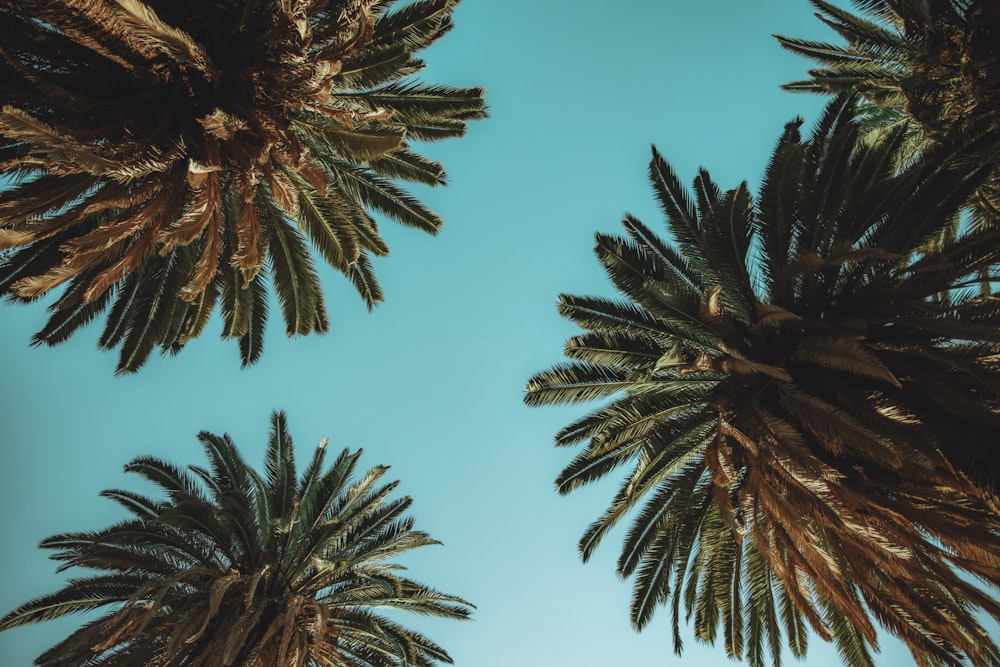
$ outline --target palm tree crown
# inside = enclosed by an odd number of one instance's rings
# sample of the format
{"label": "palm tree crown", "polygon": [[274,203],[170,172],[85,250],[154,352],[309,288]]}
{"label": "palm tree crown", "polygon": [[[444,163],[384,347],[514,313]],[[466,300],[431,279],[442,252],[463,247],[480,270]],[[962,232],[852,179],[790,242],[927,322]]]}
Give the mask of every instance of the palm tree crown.
{"label": "palm tree crown", "polygon": [[379,465],[358,478],[353,475],[361,452],[343,451],[327,469],[325,439],[297,480],[291,440],[283,413],[274,413],[262,475],[246,464],[228,436],[198,435],[211,465],[184,470],[152,457],[139,457],[125,467],[157,485],[167,496],[160,500],[119,489],[102,493],[126,508],[132,517],[103,530],[58,535],[41,542],[65,568],[79,567],[97,571],[93,576],[71,579],[63,590],[27,603],[0,619],[0,630],[89,610],[111,608],[39,657],[34,664],[44,667],[110,666],[317,667],[426,666],[451,661],[446,652],[427,638],[376,612],[380,607],[460,619],[468,617],[469,603],[403,577],[389,560],[414,548],[437,543],[424,533],[412,530],[413,519],[404,516],[411,498],[389,499],[397,483],[379,484],[387,468]]}
{"label": "palm tree crown", "polygon": [[[913,158],[927,144],[973,128],[982,123],[1000,123],[1000,56],[996,45],[1000,42],[1000,5],[992,0],[851,0],[859,12],[855,15],[823,0],[809,0],[819,10],[818,17],[846,41],[846,45],[778,36],[781,45],[820,64],[809,72],[810,78],[783,86],[788,90],[862,96],[864,110],[863,123],[874,139],[895,127],[906,127],[909,149],[900,154],[904,160]],[[993,174],[974,195],[972,211],[978,224],[1000,224],[1000,174]]]}
{"label": "palm tree crown", "polygon": [[624,218],[625,237],[597,234],[596,254],[625,300],[561,295],[560,312],[586,330],[566,343],[567,362],[537,375],[528,382],[526,400],[531,406],[610,399],[604,406],[559,431],[557,445],[587,444],[556,480],[563,494],[626,466],[626,480],[605,514],[590,527],[579,544],[584,559],[624,516],[633,517],[618,564],[620,575],[635,578],[631,619],[641,629],[661,603],[672,607],[676,647],[682,604],[701,640],[714,641],[721,632],[729,655],[762,665],[767,651],[779,662],[783,633],[793,654],[805,655],[807,626],[835,644],[848,665],[871,665],[877,622],[907,643],[920,665],[999,664],[1000,652],[973,615],[976,609],[1000,619],[1000,604],[955,572],[960,569],[994,585],[1000,584],[1000,517],[996,503],[1000,466],[994,445],[1000,422],[1000,301],[965,290],[969,276],[997,263],[997,231],[981,229],[923,256],[915,250],[936,234],[993,167],[966,159],[998,137],[983,132],[954,148],[937,147],[927,160],[898,173],[893,164],[904,133],[872,146],[859,141],[854,100],[843,98],[829,105],[809,140],[800,138],[798,121],[788,125],[769,163],[759,198],[754,202],[745,184],[723,192],[702,169],[690,195],[655,148],[649,174],[674,240],[667,243],[634,217]]}
{"label": "palm tree crown", "polygon": [[449,31],[456,0],[419,0],[392,12],[393,0],[0,0],[0,30],[5,36],[0,55],[0,173],[17,179],[0,204],[0,248],[15,251],[0,267],[0,292],[29,301],[63,284],[65,288],[34,342],[55,345],[109,308],[99,346],[121,348],[118,372],[137,370],[156,345],[174,352],[202,331],[217,304],[224,319],[223,336],[238,339],[244,365],[258,359],[267,311],[267,279],[274,285],[289,335],[326,331],[329,322],[309,245],[352,282],[370,307],[383,298],[369,258],[389,252],[370,210],[432,233],[442,224],[435,214],[393,183],[393,178],[433,185],[445,183],[442,166],[411,151],[410,140],[432,140],[462,135],[468,120],[484,116],[483,89],[429,85],[407,79],[424,67],[414,54]]}

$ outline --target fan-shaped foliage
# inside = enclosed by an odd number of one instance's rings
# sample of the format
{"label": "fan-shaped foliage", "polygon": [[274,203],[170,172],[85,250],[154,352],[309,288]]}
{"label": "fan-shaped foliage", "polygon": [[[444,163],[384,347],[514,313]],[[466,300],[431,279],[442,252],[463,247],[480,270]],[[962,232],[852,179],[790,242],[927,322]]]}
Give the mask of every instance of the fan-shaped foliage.
{"label": "fan-shaped foliage", "polygon": [[239,339],[244,365],[256,361],[267,311],[267,282],[273,283],[289,335],[326,331],[328,321],[310,247],[353,283],[370,308],[383,298],[369,258],[388,253],[372,211],[433,234],[442,221],[393,182],[398,179],[434,185],[445,183],[443,167],[413,152],[408,142],[461,136],[468,120],[484,116],[483,89],[428,85],[410,79],[424,64],[413,55],[449,31],[456,0],[420,0],[391,12],[392,0],[0,0],[0,174],[17,178],[0,201],[0,249],[17,250],[0,265],[0,292],[27,301],[65,285],[35,343],[57,344],[107,310],[101,348],[121,347],[118,372],[137,370],[156,345],[173,352],[201,333],[216,305],[224,318],[223,336]]}
{"label": "fan-shaped foliage", "polygon": [[181,469],[157,458],[139,457],[125,467],[157,486],[164,497],[148,497],[125,490],[109,490],[101,494],[121,504],[132,516],[103,530],[57,535],[41,542],[63,569],[86,568],[95,574],[71,579],[63,590],[28,602],[0,619],[0,630],[93,609],[104,612],[36,659],[38,667],[118,666],[373,667],[451,663],[446,652],[427,638],[378,613],[381,608],[460,619],[468,617],[469,603],[399,575],[401,567],[387,561],[412,549],[438,542],[412,528],[414,519],[404,516],[412,500],[390,497],[397,483],[379,483],[388,467],[378,466],[357,477],[355,471],[360,452],[343,451],[326,466],[326,439],[320,443],[302,474],[297,476],[292,443],[283,413],[274,413],[262,474],[246,464],[229,437],[199,433],[210,466]]}
{"label": "fan-shaped foliage", "polygon": [[871,665],[878,624],[906,642],[920,665],[1000,664],[1000,652],[975,617],[979,611],[1000,619],[1000,604],[965,576],[1000,585],[1000,460],[994,448],[1000,421],[1000,308],[996,297],[969,295],[963,287],[972,275],[997,265],[1000,231],[980,229],[922,256],[916,250],[942,229],[995,165],[968,160],[996,140],[997,129],[969,135],[963,145],[934,147],[921,162],[899,172],[894,165],[903,139],[901,131],[876,145],[859,142],[854,99],[839,99],[828,107],[809,139],[799,137],[800,120],[788,125],[772,157],[756,202],[744,185],[723,192],[702,169],[689,193],[655,148],[649,174],[673,239],[662,240],[638,220],[626,216],[624,236],[597,235],[596,254],[624,300],[561,296],[560,312],[586,330],[565,346],[571,361],[534,376],[526,386],[529,406],[608,398],[603,407],[562,429],[556,444],[584,446],[556,482],[563,493],[624,468],[626,480],[606,511],[579,543],[584,559],[626,514],[631,521],[618,564],[619,574],[633,579],[632,623],[642,629],[659,605],[671,606],[677,649],[681,617],[692,620],[699,640],[723,640],[728,654],[762,666],[768,653],[779,663],[782,638],[795,656],[806,652],[807,627],[836,644],[847,665]]}

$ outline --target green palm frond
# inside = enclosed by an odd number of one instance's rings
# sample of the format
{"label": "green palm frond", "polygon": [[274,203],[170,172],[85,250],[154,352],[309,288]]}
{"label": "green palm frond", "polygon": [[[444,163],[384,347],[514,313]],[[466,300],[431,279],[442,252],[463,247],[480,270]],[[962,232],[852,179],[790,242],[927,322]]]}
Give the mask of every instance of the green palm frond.
{"label": "green palm frond", "polygon": [[438,163],[428,159],[406,148],[401,148],[391,153],[381,156],[371,162],[372,168],[386,177],[421,183],[433,186],[446,184],[446,175],[442,166]]}
{"label": "green palm frond", "polygon": [[324,320],[319,314],[320,290],[318,278],[305,242],[297,228],[290,226],[271,209],[272,218],[267,224],[273,234],[268,245],[273,282],[287,327],[287,335],[292,336],[325,331]]}

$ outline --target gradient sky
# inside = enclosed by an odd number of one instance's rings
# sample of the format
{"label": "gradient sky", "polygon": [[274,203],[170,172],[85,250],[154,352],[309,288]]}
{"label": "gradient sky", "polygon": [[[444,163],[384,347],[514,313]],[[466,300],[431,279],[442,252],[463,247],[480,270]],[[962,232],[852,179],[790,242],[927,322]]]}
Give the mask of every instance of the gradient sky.
{"label": "gradient sky", "polygon": [[[236,343],[219,340],[219,316],[176,357],[154,356],[137,375],[113,377],[116,354],[97,351],[98,326],[89,327],[58,348],[29,348],[30,335],[45,323],[44,304],[0,306],[0,365],[3,375],[2,423],[6,464],[0,469],[0,573],[0,613],[59,587],[61,579],[36,543],[55,533],[100,528],[122,517],[116,505],[97,496],[106,488],[148,489],[121,467],[137,455],[152,454],[183,464],[204,462],[196,432],[230,433],[252,463],[261,463],[271,410],[285,409],[301,462],[328,435],[333,450],[363,447],[362,466],[391,465],[387,478],[403,480],[399,492],[413,497],[417,527],[445,543],[407,557],[412,577],[477,604],[474,622],[407,619],[448,650],[458,665],[469,667],[727,664],[723,648],[699,646],[688,631],[683,658],[673,656],[668,609],[661,610],[642,634],[635,634],[628,624],[630,584],[619,581],[613,569],[622,532],[615,533],[585,566],[576,555],[577,538],[608,503],[617,479],[560,497],[552,480],[575,452],[552,447],[553,434],[588,407],[528,409],[522,402],[525,379],[560,360],[563,341],[577,331],[555,312],[557,294],[613,294],[591,250],[595,231],[616,232],[626,210],[656,229],[663,229],[646,177],[650,143],[656,145],[688,184],[702,165],[727,189],[746,179],[754,191],[785,122],[800,114],[811,126],[824,100],[782,92],[778,85],[803,76],[808,63],[781,50],[771,34],[831,39],[805,0],[690,2],[686,0],[465,0],[455,13],[456,29],[426,52],[429,82],[487,86],[491,118],[474,124],[465,138],[420,147],[450,171],[449,187],[411,190],[446,219],[437,238],[387,222],[382,226],[392,254],[374,264],[387,300],[371,314],[339,273],[322,271],[332,327],[329,334],[289,340],[274,308],[262,359],[255,367],[241,371]],[[0,633],[0,666],[20,667],[71,631],[78,618]],[[808,656],[809,667],[840,665],[834,649],[814,637]],[[906,649],[886,638],[880,665],[914,665]]]}

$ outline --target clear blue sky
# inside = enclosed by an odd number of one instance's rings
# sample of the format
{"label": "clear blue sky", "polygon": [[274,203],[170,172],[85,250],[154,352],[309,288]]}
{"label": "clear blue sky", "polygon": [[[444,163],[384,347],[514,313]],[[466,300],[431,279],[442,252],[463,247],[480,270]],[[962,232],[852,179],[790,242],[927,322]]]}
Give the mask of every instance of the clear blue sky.
{"label": "clear blue sky", "polygon": [[[260,364],[240,371],[236,345],[218,340],[219,318],[177,357],[155,357],[137,375],[113,378],[116,354],[97,352],[98,328],[91,326],[58,348],[29,348],[28,339],[45,321],[44,304],[0,306],[0,356],[4,463],[0,471],[0,573],[0,613],[60,586],[54,566],[35,545],[54,533],[99,528],[121,517],[115,505],[97,496],[103,488],[136,488],[140,480],[120,472],[133,456],[151,453],[183,464],[203,462],[196,432],[230,432],[250,461],[260,463],[271,410],[286,409],[294,439],[303,454],[328,435],[333,449],[364,447],[364,465],[388,464],[403,493],[413,496],[417,526],[445,543],[409,557],[413,577],[478,605],[474,622],[412,620],[465,667],[726,664],[723,648],[697,646],[689,632],[683,659],[673,655],[666,609],[638,636],[628,625],[629,586],[614,575],[617,541],[609,541],[586,566],[576,556],[577,538],[608,502],[617,481],[559,497],[552,481],[574,452],[552,447],[552,435],[585,407],[529,409],[521,403],[526,378],[561,359],[562,342],[576,331],[555,313],[558,293],[611,294],[591,250],[594,231],[615,232],[626,210],[659,229],[660,221],[644,174],[654,142],[688,183],[703,164],[725,188],[747,178],[754,190],[784,123],[798,114],[813,121],[823,100],[779,91],[778,84],[802,77],[808,63],[781,50],[771,33],[830,38],[805,0],[691,2],[678,0],[465,0],[456,12],[456,29],[427,52],[429,82],[487,86],[492,118],[474,124],[466,138],[423,147],[426,153],[444,162],[451,176],[448,188],[413,190],[446,220],[437,238],[384,223],[391,256],[375,263],[387,300],[371,316],[343,278],[323,272],[332,327],[329,335],[287,340],[275,309]],[[73,627],[73,620],[0,633],[0,666],[24,666]],[[839,665],[833,648],[813,639],[809,667]],[[908,652],[886,639],[881,665],[913,665]]]}

